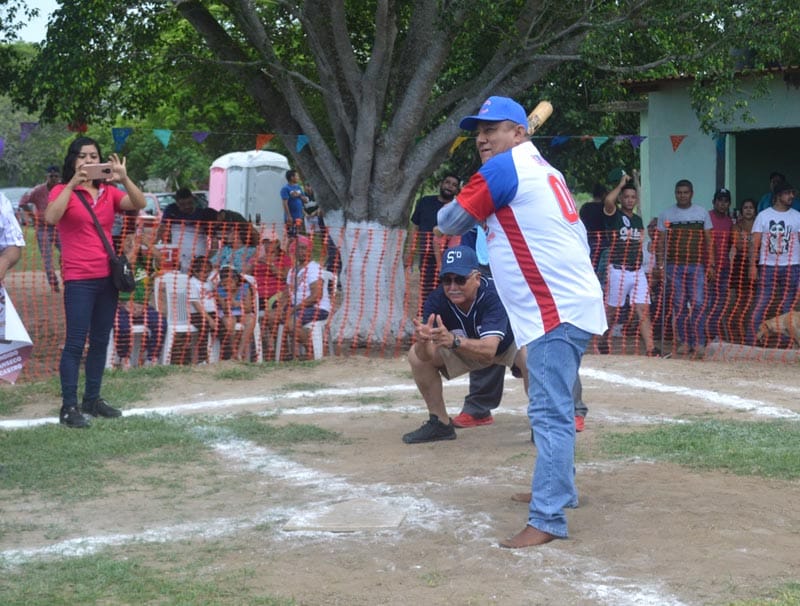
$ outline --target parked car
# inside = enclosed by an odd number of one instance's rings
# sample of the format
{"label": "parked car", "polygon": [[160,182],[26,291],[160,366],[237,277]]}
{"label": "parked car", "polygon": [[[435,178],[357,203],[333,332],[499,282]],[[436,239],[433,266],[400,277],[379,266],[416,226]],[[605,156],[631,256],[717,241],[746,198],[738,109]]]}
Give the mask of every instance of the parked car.
{"label": "parked car", "polygon": [[32,188],[26,187],[8,187],[6,188],[0,188],[0,193],[3,193],[11,202],[16,217],[20,225],[25,225],[30,222],[29,209],[20,209],[19,204],[21,198]]}

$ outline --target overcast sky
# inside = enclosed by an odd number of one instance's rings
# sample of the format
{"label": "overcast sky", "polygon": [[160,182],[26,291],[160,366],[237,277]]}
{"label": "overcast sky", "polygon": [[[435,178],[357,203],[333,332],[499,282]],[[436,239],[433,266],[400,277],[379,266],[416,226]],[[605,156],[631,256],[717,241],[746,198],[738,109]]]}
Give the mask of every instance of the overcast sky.
{"label": "overcast sky", "polygon": [[46,33],[46,28],[49,15],[53,11],[59,6],[57,0],[35,0],[32,2],[28,2],[29,6],[36,6],[40,11],[39,17],[30,21],[18,34],[20,39],[27,42],[40,42],[44,40]]}

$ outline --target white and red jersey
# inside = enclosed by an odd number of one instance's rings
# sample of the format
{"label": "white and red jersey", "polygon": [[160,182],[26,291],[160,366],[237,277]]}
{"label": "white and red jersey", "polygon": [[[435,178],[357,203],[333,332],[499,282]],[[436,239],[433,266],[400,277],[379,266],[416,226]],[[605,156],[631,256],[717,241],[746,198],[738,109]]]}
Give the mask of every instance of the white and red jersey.
{"label": "white and red jersey", "polygon": [[526,142],[488,160],[456,197],[458,204],[478,221],[486,221],[489,231],[487,238],[491,268],[498,292],[506,309],[519,346],[529,343],[563,323],[570,323],[592,334],[602,334],[607,329],[602,290],[591,263],[586,231],[572,197],[560,172],[550,166],[531,142]]}

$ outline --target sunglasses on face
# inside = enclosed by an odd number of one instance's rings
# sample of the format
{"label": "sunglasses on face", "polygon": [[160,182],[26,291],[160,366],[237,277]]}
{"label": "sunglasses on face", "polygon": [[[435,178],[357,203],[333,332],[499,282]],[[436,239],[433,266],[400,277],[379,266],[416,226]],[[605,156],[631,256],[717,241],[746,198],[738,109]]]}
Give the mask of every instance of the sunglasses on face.
{"label": "sunglasses on face", "polygon": [[441,281],[444,286],[448,286],[453,283],[459,286],[463,286],[466,282],[472,275],[471,273],[467,276],[458,276],[449,274],[442,277]]}

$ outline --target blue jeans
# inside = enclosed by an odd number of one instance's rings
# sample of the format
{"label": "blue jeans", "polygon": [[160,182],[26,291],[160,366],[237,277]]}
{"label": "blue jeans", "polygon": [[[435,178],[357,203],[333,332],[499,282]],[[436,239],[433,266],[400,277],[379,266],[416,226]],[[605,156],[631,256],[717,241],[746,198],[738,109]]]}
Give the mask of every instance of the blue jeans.
{"label": "blue jeans", "polygon": [[147,360],[157,360],[161,353],[167,330],[167,319],[153,307],[147,306],[143,317],[131,317],[130,313],[124,302],[117,307],[115,342],[117,355],[121,358],[129,358],[132,344],[132,324],[142,324],[146,327],[145,346]]}
{"label": "blue jeans", "polygon": [[53,265],[53,248],[54,244],[60,251],[60,243],[55,225],[42,224],[37,218],[36,233],[37,242],[49,285],[59,284]]}
{"label": "blue jeans", "polygon": [[713,283],[709,284],[706,304],[707,316],[707,334],[709,339],[720,338],[727,338],[729,333],[728,326],[728,319],[722,317],[724,312],[727,300],[731,273],[729,268],[722,268],[717,270]]}
{"label": "blue jeans", "polygon": [[110,331],[112,327],[117,306],[118,292],[109,278],[66,281],[64,287],[64,302],[66,326],[66,335],[59,368],[62,392],[62,406],[66,408],[78,405],[77,394],[80,364],[87,337],[89,338],[89,347],[85,365],[85,387],[83,401],[91,401],[99,398],[105,364]]}
{"label": "blue jeans", "polygon": [[[685,265],[666,265],[666,279],[669,285],[672,299],[672,311],[677,333],[677,339],[692,348],[705,345],[705,308],[704,301],[705,269],[703,265],[689,264]],[[691,314],[688,306],[691,302]]]}
{"label": "blue jeans", "polygon": [[746,332],[746,343],[750,345],[756,345],[756,333],[760,325],[764,321],[766,312],[773,298],[778,298],[779,302],[776,316],[786,313],[792,309],[800,291],[800,265],[778,266],[768,266],[760,265],[759,270],[758,285],[756,291],[756,300],[751,318],[747,325]]}
{"label": "blue jeans", "polygon": [[567,536],[567,522],[564,508],[577,506],[578,495],[574,480],[575,412],[573,397],[573,389],[582,356],[592,335],[570,324],[563,323],[527,345],[527,362],[529,377],[529,399],[528,414],[537,450],[537,455],[532,482],[532,499],[530,503],[528,525],[555,536],[563,538]]}

